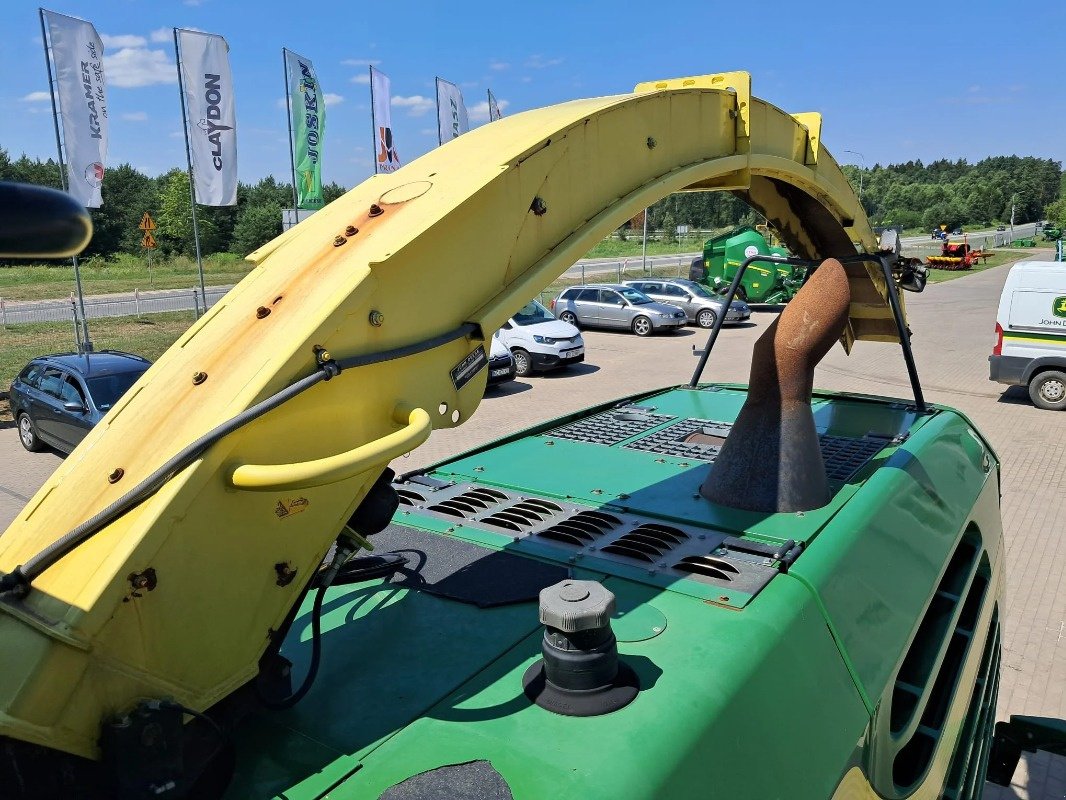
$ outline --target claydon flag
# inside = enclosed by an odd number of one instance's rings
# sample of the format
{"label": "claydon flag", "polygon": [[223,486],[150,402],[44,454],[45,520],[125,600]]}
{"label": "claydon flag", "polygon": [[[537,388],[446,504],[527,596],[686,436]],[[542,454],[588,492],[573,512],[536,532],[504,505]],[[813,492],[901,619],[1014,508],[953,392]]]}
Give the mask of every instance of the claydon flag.
{"label": "claydon flag", "polygon": [[373,123],[375,139],[375,173],[392,173],[401,166],[399,157],[396,151],[391,124],[390,82],[388,77],[370,66]]}
{"label": "claydon flag", "polygon": [[233,84],[228,59],[228,46],[223,36],[177,29],[179,69],[181,76],[187,116],[185,123],[190,149],[196,199],[199,204],[210,206],[231,206],[237,203],[236,123]]}
{"label": "claydon flag", "polygon": [[489,121],[494,121],[500,119],[502,116],[499,106],[496,99],[491,90],[488,90],[488,99]]}
{"label": "claydon flag", "polygon": [[436,82],[439,140],[443,144],[456,138],[469,130],[468,115],[459,86],[437,77]]}
{"label": "claydon flag", "polygon": [[303,209],[320,209],[324,204],[322,191],[321,172],[322,141],[325,128],[325,105],[322,91],[310,61],[287,49],[284,51],[288,77],[294,152],[294,169],[297,186],[297,207]]}
{"label": "claydon flag", "polygon": [[86,21],[43,10],[48,25],[65,146],[69,193],[85,207],[97,208],[102,205],[101,191],[108,138],[108,121],[103,68],[103,44],[93,25]]}

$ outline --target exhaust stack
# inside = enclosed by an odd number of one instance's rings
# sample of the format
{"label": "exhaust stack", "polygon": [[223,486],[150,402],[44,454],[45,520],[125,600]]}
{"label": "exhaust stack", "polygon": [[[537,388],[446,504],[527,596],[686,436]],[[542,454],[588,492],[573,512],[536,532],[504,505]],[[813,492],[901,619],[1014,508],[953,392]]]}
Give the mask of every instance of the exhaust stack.
{"label": "exhaust stack", "polygon": [[814,369],[841,334],[848,317],[850,298],[849,282],[841,262],[829,258],[820,265],[790,303],[754,345],[748,397],[700,491],[705,498],[729,507],[762,512],[790,512],[814,509],[829,502],[830,494],[810,404]]}

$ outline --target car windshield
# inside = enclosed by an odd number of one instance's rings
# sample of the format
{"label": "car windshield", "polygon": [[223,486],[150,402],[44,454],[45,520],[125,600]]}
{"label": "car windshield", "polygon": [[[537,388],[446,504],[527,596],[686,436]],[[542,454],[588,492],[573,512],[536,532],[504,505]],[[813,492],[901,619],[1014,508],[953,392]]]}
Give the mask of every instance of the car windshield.
{"label": "car windshield", "polygon": [[617,290],[627,301],[636,305],[650,303],[654,301],[643,293],[631,287],[622,287]]}
{"label": "car windshield", "polygon": [[523,326],[531,325],[548,321],[554,321],[555,317],[543,306],[535,300],[528,303],[514,315],[513,321],[516,325]]}
{"label": "car windshield", "polygon": [[108,410],[141,376],[147,368],[143,370],[125,372],[93,377],[87,380],[88,389],[97,408],[102,411]]}
{"label": "car windshield", "polygon": [[704,285],[693,281],[679,281],[678,283],[698,296],[710,298],[714,298],[717,296]]}

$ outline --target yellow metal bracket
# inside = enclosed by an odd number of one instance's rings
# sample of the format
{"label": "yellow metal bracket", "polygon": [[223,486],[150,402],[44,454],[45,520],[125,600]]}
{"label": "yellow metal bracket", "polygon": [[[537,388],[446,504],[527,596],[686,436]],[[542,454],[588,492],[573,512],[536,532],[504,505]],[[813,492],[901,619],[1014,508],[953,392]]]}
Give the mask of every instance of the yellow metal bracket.
{"label": "yellow metal bracket", "polygon": [[822,123],[822,115],[817,112],[802,112],[791,115],[797,122],[807,130],[807,146],[804,164],[816,165],[818,161]]}
{"label": "yellow metal bracket", "polygon": [[751,74],[745,71],[734,71],[708,75],[669,79],[639,83],[633,91],[639,93],[667,90],[692,89],[714,89],[728,91],[736,96],[735,114],[737,139],[748,139],[750,134],[751,92]]}

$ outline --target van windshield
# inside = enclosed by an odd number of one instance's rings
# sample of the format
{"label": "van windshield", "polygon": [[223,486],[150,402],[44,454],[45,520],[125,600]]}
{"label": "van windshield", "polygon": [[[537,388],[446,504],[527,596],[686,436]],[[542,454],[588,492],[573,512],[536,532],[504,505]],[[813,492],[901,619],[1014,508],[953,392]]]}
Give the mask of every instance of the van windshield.
{"label": "van windshield", "polygon": [[528,303],[514,315],[513,321],[516,325],[523,326],[531,325],[549,321],[554,321],[555,317],[543,306],[535,300]]}

